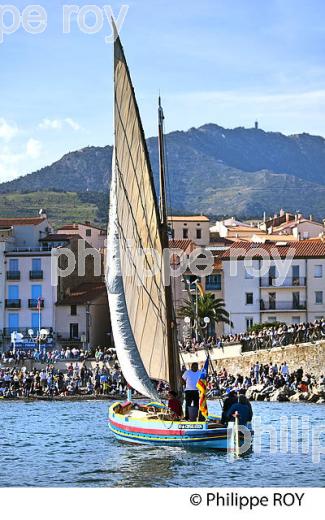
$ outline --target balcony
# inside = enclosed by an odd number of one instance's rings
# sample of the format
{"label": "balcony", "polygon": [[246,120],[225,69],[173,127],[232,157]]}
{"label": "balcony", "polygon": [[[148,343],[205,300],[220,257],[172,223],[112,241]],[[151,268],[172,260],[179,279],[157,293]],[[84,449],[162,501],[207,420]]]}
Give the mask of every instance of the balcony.
{"label": "balcony", "polygon": [[10,309],[20,309],[21,307],[21,300],[19,299],[6,299],[5,302],[5,308]]}
{"label": "balcony", "polygon": [[6,272],[6,276],[7,280],[20,280],[20,271],[16,271],[10,270]]}
{"label": "balcony", "polygon": [[29,279],[32,280],[42,280],[43,278],[43,271],[41,270],[33,270],[29,271]]}
{"label": "balcony", "polygon": [[306,278],[304,277],[288,277],[284,279],[268,277],[265,277],[260,279],[260,286],[262,287],[283,288],[298,287],[302,287],[306,286]]}
{"label": "balcony", "polygon": [[37,298],[35,299],[29,299],[28,302],[28,307],[31,309],[36,309],[38,308],[38,304],[40,303],[40,307],[41,309],[44,308],[44,301],[43,299],[39,300]]}
{"label": "balcony", "polygon": [[281,301],[275,301],[273,302],[261,300],[260,303],[260,310],[263,311],[281,311],[302,310],[306,310],[306,302]]}

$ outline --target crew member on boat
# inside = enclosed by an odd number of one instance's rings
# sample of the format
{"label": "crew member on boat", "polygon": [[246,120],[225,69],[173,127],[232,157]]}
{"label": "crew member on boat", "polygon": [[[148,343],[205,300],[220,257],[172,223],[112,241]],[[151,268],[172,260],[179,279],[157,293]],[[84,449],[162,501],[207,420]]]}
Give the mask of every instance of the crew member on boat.
{"label": "crew member on boat", "polygon": [[222,414],[221,419],[221,423],[223,424],[227,424],[228,420],[227,413],[233,404],[237,403],[237,395],[235,391],[233,390],[229,390],[231,391],[227,392],[227,396],[225,400],[224,399]]}
{"label": "crew member on boat", "polygon": [[177,392],[170,390],[168,394],[168,407],[171,411],[175,417],[175,419],[181,419],[183,416],[183,412],[181,400],[177,397]]}
{"label": "crew member on boat", "polygon": [[245,425],[252,420],[253,413],[251,406],[248,405],[246,396],[242,395],[239,395],[238,402],[232,405],[229,409],[227,413],[227,417],[229,421],[234,421],[235,416],[238,415],[239,417],[239,425]]}
{"label": "crew member on boat", "polygon": [[189,407],[192,406],[197,408],[198,411],[199,405],[199,391],[196,386],[200,377],[200,373],[198,370],[198,364],[199,363],[195,362],[191,364],[191,369],[185,371],[182,375],[183,384],[185,385],[185,419],[188,420],[189,418]]}

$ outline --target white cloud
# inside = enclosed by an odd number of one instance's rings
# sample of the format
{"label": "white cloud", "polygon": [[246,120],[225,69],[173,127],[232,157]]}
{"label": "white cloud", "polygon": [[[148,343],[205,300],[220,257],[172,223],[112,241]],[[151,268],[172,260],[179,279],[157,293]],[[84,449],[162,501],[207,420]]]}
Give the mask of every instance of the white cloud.
{"label": "white cloud", "polygon": [[65,120],[66,124],[70,126],[73,130],[77,130],[76,131],[80,129],[80,125],[77,122],[70,118],[66,118]]}
{"label": "white cloud", "polygon": [[15,148],[8,144],[0,146],[0,182],[3,182],[11,180],[19,176],[23,171],[27,171],[33,163],[31,162],[37,159],[41,156],[42,148],[42,142],[30,137],[23,147]]}
{"label": "white cloud", "polygon": [[62,122],[63,121],[54,119],[54,120],[47,119],[45,118],[40,122],[38,126],[39,128],[44,130],[51,129],[58,130],[62,128]]}
{"label": "white cloud", "polygon": [[39,123],[38,128],[42,129],[43,130],[61,130],[66,126],[70,127],[71,128],[76,131],[80,130],[80,125],[76,121],[71,118],[67,117],[69,118],[61,119],[51,119],[45,118]]}
{"label": "white cloud", "polygon": [[0,163],[1,163],[6,166],[11,166],[17,164],[22,159],[23,155],[18,153],[14,153],[7,147],[2,147],[0,150]]}
{"label": "white cloud", "polygon": [[4,118],[0,118],[0,138],[4,140],[6,142],[8,142],[14,138],[18,132],[18,129],[16,125],[15,126],[11,126]]}
{"label": "white cloud", "polygon": [[18,176],[18,169],[17,167],[21,160],[23,159],[24,155],[19,153],[14,153],[7,144],[3,146],[0,146],[0,182],[4,182],[12,179]]}
{"label": "white cloud", "polygon": [[42,143],[34,138],[30,138],[27,143],[26,146],[26,153],[30,158],[35,159],[39,158],[41,154],[42,147]]}

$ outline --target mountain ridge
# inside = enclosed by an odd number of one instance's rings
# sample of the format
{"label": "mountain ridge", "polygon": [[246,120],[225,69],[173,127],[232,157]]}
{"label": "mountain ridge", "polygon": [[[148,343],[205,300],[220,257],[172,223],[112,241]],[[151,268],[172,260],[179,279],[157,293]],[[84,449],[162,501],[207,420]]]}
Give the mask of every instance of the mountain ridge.
{"label": "mountain ridge", "polygon": [[[260,216],[263,211],[271,213],[283,206],[290,211],[300,211],[307,214],[311,213],[320,218],[325,215],[325,138],[304,133],[287,136],[279,132],[267,132],[261,129],[239,127],[232,129],[226,129],[214,123],[208,123],[197,128],[193,127],[186,131],[174,131],[165,135],[170,207],[173,212],[204,212],[211,216],[234,214],[239,217]],[[8,182],[0,184],[0,194],[54,191],[77,192],[86,201],[87,193],[106,193],[109,187],[111,172],[112,146],[108,145],[103,147],[89,146],[66,154],[51,165]],[[156,137],[149,137],[147,143],[156,185],[158,180],[158,146]]]}

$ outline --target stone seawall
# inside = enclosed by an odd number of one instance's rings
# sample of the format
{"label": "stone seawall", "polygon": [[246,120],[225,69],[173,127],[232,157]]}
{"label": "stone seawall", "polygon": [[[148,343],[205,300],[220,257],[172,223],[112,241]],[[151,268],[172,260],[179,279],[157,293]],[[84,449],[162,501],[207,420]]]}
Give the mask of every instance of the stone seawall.
{"label": "stone seawall", "polygon": [[[210,354],[213,364],[217,371],[224,367],[229,373],[233,374],[240,373],[244,375],[248,375],[251,367],[257,361],[262,364],[277,363],[279,367],[285,360],[287,362],[290,372],[302,367],[305,373],[310,373],[318,377],[325,373],[325,341],[300,344],[274,348],[270,350],[260,350],[256,352],[248,352],[242,353],[240,345],[225,346],[223,350],[219,349],[213,349]],[[197,361],[201,367],[206,357],[205,351],[201,351],[194,354],[182,354],[182,362],[189,366],[192,362]]]}

